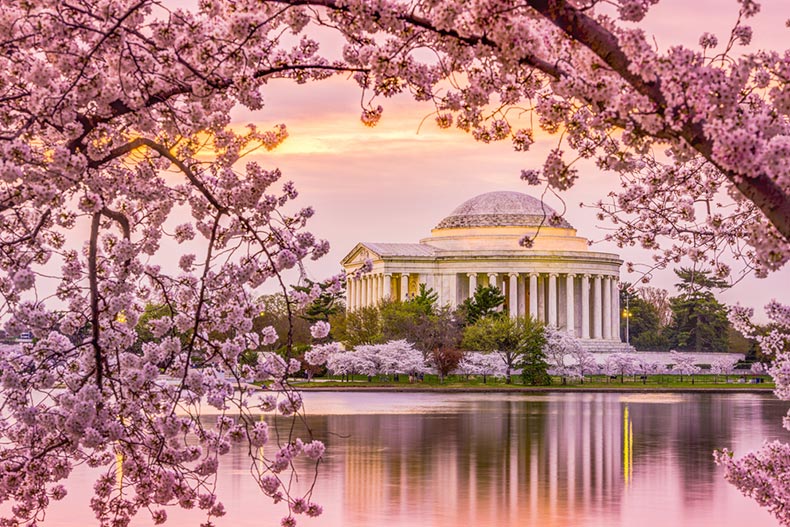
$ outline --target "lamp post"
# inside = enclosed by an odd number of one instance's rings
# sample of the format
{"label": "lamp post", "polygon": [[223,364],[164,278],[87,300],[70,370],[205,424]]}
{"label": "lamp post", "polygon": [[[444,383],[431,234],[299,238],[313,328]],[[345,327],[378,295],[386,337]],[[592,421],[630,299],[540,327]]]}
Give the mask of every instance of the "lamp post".
{"label": "lamp post", "polygon": [[630,346],[630,334],[629,321],[631,314],[629,307],[629,296],[626,290],[626,306],[622,313],[625,318],[626,324],[626,344]]}

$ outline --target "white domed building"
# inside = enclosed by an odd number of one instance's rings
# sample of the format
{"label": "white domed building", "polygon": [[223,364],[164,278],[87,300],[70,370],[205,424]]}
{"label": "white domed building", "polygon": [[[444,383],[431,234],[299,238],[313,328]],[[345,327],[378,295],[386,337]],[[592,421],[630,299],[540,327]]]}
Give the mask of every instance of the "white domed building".
{"label": "white domed building", "polygon": [[[505,308],[512,316],[528,314],[546,323],[581,339],[584,347],[592,351],[623,351],[627,346],[619,338],[620,310],[618,288],[619,271],[622,261],[616,254],[591,251],[587,239],[580,237],[572,226],[541,200],[520,192],[489,192],[468,200],[456,208],[431,231],[431,236],[416,243],[394,243],[360,242],[341,262],[349,277],[347,284],[347,309],[354,310],[375,304],[386,298],[407,299],[416,294],[421,283],[437,291],[439,305],[457,306],[472,294],[479,283],[498,286],[506,295]],[[369,258],[372,262],[372,271],[356,278],[351,274],[362,266]],[[519,244],[526,235],[534,241],[529,248]]]}

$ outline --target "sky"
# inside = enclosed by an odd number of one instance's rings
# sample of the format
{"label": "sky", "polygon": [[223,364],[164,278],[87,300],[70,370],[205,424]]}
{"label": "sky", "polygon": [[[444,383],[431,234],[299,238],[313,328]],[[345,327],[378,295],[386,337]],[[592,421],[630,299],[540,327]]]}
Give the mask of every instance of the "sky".
{"label": "sky", "polygon": [[[478,194],[499,190],[511,190],[535,194],[542,189],[528,186],[518,178],[522,168],[539,168],[557,137],[540,136],[528,153],[515,152],[508,141],[492,144],[481,144],[459,130],[439,130],[430,116],[431,107],[404,96],[378,101],[385,109],[381,123],[371,130],[360,123],[360,93],[355,84],[342,76],[326,81],[300,86],[288,81],[272,81],[264,90],[264,109],[254,112],[240,109],[233,114],[235,124],[252,122],[263,128],[285,122],[290,138],[276,150],[256,157],[266,168],[280,167],[284,180],[293,180],[300,192],[299,205],[311,205],[317,210],[310,230],[331,243],[332,251],[319,262],[311,262],[307,270],[311,278],[319,279],[340,271],[339,262],[358,241],[413,242],[429,236],[432,228],[462,202]],[[677,43],[695,47],[703,31],[714,33],[725,43],[737,17],[738,7],[736,0],[665,0],[652,9],[643,26],[662,50]],[[602,172],[592,164],[581,165],[579,183],[560,196],[567,206],[566,219],[577,228],[579,235],[596,241],[590,250],[619,253],[624,260],[650,265],[651,252],[638,248],[621,249],[602,241],[609,225],[595,219],[595,209],[578,207],[580,203],[591,204],[619,185],[616,174]],[[790,269],[786,268],[762,280],[749,275],[720,296],[728,304],[742,303],[759,311],[772,298],[785,301],[790,288]],[[784,50],[790,33],[784,22],[790,17],[790,4],[785,0],[764,1],[761,13],[750,21],[755,33],[752,48]],[[650,285],[671,289],[677,279],[670,269],[656,272]],[[642,274],[628,274],[623,266],[621,281],[637,282]],[[545,201],[560,211],[564,203],[551,195]]]}

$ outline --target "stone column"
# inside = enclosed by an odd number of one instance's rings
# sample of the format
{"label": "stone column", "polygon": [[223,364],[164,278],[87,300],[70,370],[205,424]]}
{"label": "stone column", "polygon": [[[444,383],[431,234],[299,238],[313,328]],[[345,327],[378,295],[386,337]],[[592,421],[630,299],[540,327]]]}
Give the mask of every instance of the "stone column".
{"label": "stone column", "polygon": [[612,338],[612,319],[611,312],[612,314],[611,289],[611,278],[608,276],[604,276],[602,285],[603,289],[603,338],[607,340]]}
{"label": "stone column", "polygon": [[548,325],[556,328],[558,324],[558,309],[557,286],[557,274],[553,273],[549,273],[549,290]]}
{"label": "stone column", "polygon": [[347,298],[346,306],[348,312],[353,311],[354,307],[354,282],[351,276],[349,274],[346,278],[346,300]]}
{"label": "stone column", "polygon": [[584,274],[582,278],[581,289],[582,317],[581,338],[586,339],[590,339],[590,300],[589,296],[590,290],[590,286],[589,281],[590,275]]}
{"label": "stone column", "polygon": [[574,281],[575,275],[569,273],[566,278],[566,317],[567,333],[573,337],[575,334],[575,330],[574,309],[575,311]]}
{"label": "stone column", "polygon": [[401,273],[401,301],[406,301],[408,296],[408,291],[409,273]]}
{"label": "stone column", "polygon": [[447,295],[444,301],[445,304],[449,303],[452,308],[457,307],[458,303],[458,287],[458,274],[453,272],[445,277],[443,281],[446,280],[447,286]]}
{"label": "stone column", "polygon": [[518,315],[523,317],[526,313],[526,286],[525,277],[523,274],[519,274],[518,277],[517,292],[518,290]]}
{"label": "stone column", "polygon": [[391,296],[392,276],[391,274],[384,274],[383,293],[383,299],[390,299]]}
{"label": "stone column", "polygon": [[535,273],[529,273],[529,314],[533,319],[538,320],[538,275]]}
{"label": "stone column", "polygon": [[368,295],[367,283],[368,275],[363,275],[365,276],[360,277],[361,285],[361,298],[360,307],[367,307]]}
{"label": "stone column", "polygon": [[512,319],[518,316],[518,273],[509,273],[509,314]]}
{"label": "stone column", "polygon": [[496,282],[498,275],[498,273],[488,273],[489,284],[488,285],[493,287],[497,287],[498,289],[498,286]]}
{"label": "stone column", "polygon": [[477,287],[477,274],[475,273],[468,273],[467,275],[469,278],[469,298],[473,297],[474,295],[475,290]]}
{"label": "stone column", "polygon": [[601,339],[602,323],[602,317],[601,276],[597,274],[594,278],[593,293],[593,328],[592,337],[595,339]]}
{"label": "stone column", "polygon": [[612,288],[612,321],[613,327],[612,336],[615,341],[621,342],[620,332],[620,301],[618,277],[613,276],[611,280]]}

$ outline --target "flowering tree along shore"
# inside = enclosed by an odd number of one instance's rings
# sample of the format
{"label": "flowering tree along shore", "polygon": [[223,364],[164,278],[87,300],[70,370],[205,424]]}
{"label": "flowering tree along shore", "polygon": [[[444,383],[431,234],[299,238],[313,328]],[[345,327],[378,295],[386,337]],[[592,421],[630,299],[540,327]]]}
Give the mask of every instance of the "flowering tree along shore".
{"label": "flowering tree along shore", "polygon": [[[242,161],[248,151],[274,148],[287,137],[286,129],[230,131],[230,110],[237,105],[259,110],[265,83],[275,77],[300,83],[349,72],[366,93],[387,97],[406,90],[434,104],[439,127],[459,126],[483,142],[510,139],[517,150],[528,150],[536,130],[510,125],[511,110],[534,112],[538,126],[560,138],[541,170],[523,172],[525,181],[566,190],[580,176],[566,152],[622,174],[623,189],[600,208],[619,222],[614,239],[655,249],[661,262],[686,256],[728,272],[717,256],[726,247],[746,257],[761,275],[784,265],[790,253],[790,139],[788,135],[790,56],[774,51],[734,55],[735,46],[748,43],[753,32],[744,22],[759,9],[752,0],[741,0],[737,24],[718,48],[715,35],[702,34],[699,49],[676,47],[659,54],[638,26],[653,0],[624,0],[595,7],[596,1],[527,0],[523,1],[201,0],[192,11],[152,0],[4,1],[0,1],[0,315],[11,334],[30,329],[37,340],[23,351],[13,347],[1,349],[0,500],[14,502],[12,523],[36,524],[50,500],[64,496],[63,482],[76,464],[108,467],[96,485],[92,506],[103,525],[125,525],[138,510],[149,510],[156,524],[166,521],[165,505],[203,508],[209,521],[224,512],[211,484],[219,458],[233,441],[247,441],[262,492],[290,508],[282,525],[294,525],[293,513],[318,514],[321,508],[282,486],[278,477],[299,454],[317,463],[324,445],[288,437],[272,459],[259,449],[269,439],[265,423],[234,417],[258,409],[292,416],[300,410],[300,399],[281,381],[297,366],[272,354],[253,366],[239,360],[244,352],[271,341],[273,329],[253,330],[255,290],[266,280],[283,281],[279,273],[325,254],[329,247],[304,229],[313,209],[284,212],[298,193],[289,182],[274,190],[280,172]],[[346,42],[340,60],[325,59],[310,34],[317,24],[336,28]],[[165,306],[166,315],[149,322],[154,339],[137,350],[136,323],[147,305]],[[246,382],[268,378],[284,390],[279,399],[252,400]],[[171,270],[161,248],[175,242],[183,247],[176,272]],[[200,424],[201,399],[222,415],[214,427]],[[375,125],[383,110],[365,97],[362,122]],[[116,455],[133,495],[113,486]],[[318,285],[292,300],[306,303],[323,292]],[[650,158],[655,149],[667,148],[667,165]],[[159,380],[164,373],[176,379],[175,385]]]}

